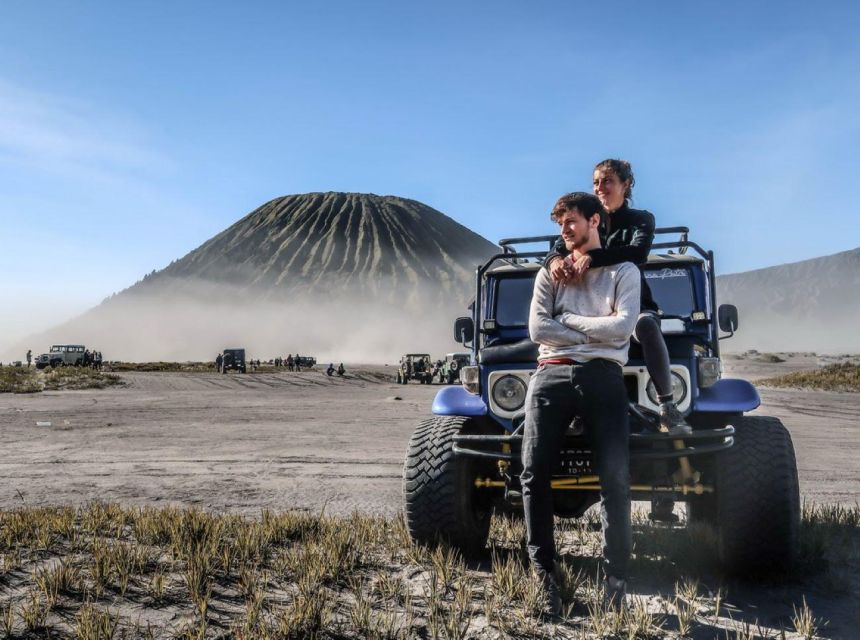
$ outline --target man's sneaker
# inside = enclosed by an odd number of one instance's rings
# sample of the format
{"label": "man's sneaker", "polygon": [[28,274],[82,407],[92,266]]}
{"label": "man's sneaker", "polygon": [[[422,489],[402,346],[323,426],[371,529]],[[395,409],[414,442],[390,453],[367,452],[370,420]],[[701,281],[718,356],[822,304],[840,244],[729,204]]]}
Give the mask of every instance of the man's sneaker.
{"label": "man's sneaker", "polygon": [[561,615],[562,611],[562,600],[559,585],[554,571],[548,572],[542,570],[538,570],[538,575],[540,579],[543,591],[545,607],[543,611],[546,616],[557,617]]}
{"label": "man's sneaker", "polygon": [[692,429],[678,409],[674,401],[669,401],[660,404],[660,425],[662,430],[667,431],[672,435],[679,436],[686,436],[692,434]]}
{"label": "man's sneaker", "polygon": [[609,610],[620,611],[625,607],[625,600],[627,585],[626,580],[618,579],[612,576],[607,576],[603,583],[604,589],[603,599],[604,607]]}

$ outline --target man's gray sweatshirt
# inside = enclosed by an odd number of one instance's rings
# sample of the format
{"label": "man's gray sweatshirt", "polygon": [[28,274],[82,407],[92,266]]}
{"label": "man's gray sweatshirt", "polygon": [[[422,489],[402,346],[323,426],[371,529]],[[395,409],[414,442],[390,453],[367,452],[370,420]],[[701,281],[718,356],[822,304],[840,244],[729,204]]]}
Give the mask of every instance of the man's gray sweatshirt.
{"label": "man's gray sweatshirt", "polygon": [[539,359],[556,358],[568,358],[581,362],[602,358],[624,365],[628,358],[629,341],[640,311],[640,272],[634,264],[626,262],[621,264],[589,269],[579,284],[564,284],[553,281],[548,269],[540,269],[536,277],[529,317],[529,333],[532,341],[539,344]]}

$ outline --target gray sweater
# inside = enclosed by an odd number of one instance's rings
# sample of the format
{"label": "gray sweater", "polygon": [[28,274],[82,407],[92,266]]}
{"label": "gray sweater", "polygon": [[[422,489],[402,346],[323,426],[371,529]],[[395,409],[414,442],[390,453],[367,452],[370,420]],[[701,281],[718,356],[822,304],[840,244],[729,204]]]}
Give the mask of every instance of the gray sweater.
{"label": "gray sweater", "polygon": [[640,272],[634,264],[628,262],[605,267],[588,269],[582,282],[575,284],[561,284],[552,280],[549,270],[541,269],[537,272],[529,317],[529,331],[531,340],[539,344],[539,359],[554,358],[570,358],[580,362],[601,358],[623,365],[627,362],[629,341],[640,311]]}

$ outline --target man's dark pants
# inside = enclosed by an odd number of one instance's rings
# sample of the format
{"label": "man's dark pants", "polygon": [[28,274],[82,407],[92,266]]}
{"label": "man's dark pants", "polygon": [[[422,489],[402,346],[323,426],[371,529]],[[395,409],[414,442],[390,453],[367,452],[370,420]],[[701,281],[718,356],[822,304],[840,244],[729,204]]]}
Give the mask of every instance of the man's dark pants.
{"label": "man's dark pants", "polygon": [[581,364],[549,364],[540,366],[531,380],[527,394],[525,428],[522,453],[523,471],[521,475],[529,555],[538,570],[551,572],[555,555],[551,478],[557,467],[565,433],[576,415],[580,415],[585,423],[600,483],[603,552],[606,574],[625,580],[631,548],[628,403],[621,367],[616,363],[601,358]]}

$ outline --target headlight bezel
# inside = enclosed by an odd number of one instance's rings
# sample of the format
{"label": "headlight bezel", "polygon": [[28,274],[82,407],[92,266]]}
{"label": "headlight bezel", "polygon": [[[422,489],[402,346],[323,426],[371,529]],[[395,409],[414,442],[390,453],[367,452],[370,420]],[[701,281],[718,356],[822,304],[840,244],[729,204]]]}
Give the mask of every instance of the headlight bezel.
{"label": "headlight bezel", "polygon": [[[688,385],[685,379],[675,371],[671,371],[671,376],[673,391],[673,398],[676,405],[680,406],[685,400],[689,393]],[[645,388],[646,393],[648,398],[654,405],[659,406],[660,404],[653,378],[649,378]]]}
{"label": "headlight bezel", "polygon": [[518,376],[511,374],[506,374],[494,381],[491,390],[491,394],[493,402],[504,411],[511,413],[515,412],[524,407],[527,390],[527,384]]}

